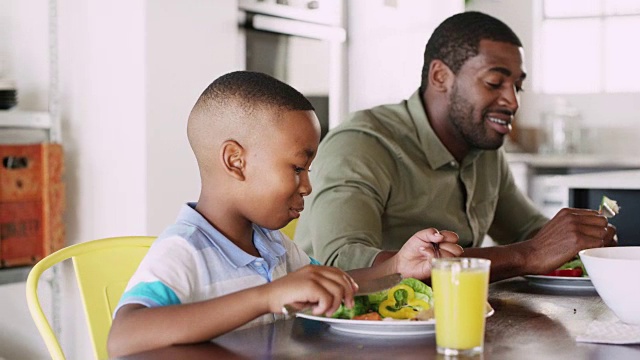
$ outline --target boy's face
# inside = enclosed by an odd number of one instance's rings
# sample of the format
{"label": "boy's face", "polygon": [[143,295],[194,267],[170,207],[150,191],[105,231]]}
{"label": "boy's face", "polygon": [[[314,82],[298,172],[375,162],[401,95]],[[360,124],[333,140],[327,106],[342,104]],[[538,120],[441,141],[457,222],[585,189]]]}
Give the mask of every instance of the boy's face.
{"label": "boy's face", "polygon": [[270,124],[252,149],[247,150],[247,164],[245,172],[246,179],[244,213],[251,222],[270,229],[278,229],[284,226],[294,218],[298,218],[304,207],[304,197],[310,194],[312,189],[309,179],[309,168],[316,154],[320,137],[320,126],[314,111],[285,111],[271,116],[280,116],[268,122]]}

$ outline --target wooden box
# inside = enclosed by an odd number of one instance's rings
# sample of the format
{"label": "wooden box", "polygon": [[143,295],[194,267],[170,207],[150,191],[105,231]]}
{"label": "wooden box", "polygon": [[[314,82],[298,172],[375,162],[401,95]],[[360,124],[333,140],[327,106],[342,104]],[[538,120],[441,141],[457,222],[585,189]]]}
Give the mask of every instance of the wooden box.
{"label": "wooden box", "polygon": [[64,167],[63,150],[60,144],[43,143],[26,145],[0,145],[0,267],[7,267],[33,264],[53,252],[63,247],[65,234],[63,218],[65,205],[65,190],[62,178]]}

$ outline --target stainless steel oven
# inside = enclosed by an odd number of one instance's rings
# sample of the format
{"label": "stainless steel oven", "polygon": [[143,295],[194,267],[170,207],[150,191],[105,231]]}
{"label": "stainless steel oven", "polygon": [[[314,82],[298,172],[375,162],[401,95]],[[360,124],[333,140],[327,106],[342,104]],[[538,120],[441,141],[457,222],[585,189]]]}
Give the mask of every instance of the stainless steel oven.
{"label": "stainless steel oven", "polygon": [[345,71],[346,57],[345,43],[346,39],[344,4],[343,0],[239,0],[239,21],[241,38],[239,42],[239,65],[246,70],[265,72],[289,84],[305,95],[315,107],[321,125],[323,137],[330,127],[335,127],[346,114],[346,75]]}

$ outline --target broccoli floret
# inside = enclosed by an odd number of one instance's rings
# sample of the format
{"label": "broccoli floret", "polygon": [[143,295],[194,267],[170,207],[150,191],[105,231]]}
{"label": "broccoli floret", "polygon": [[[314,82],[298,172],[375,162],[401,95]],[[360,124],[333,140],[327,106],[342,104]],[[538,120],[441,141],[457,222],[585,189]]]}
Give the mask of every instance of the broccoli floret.
{"label": "broccoli floret", "polygon": [[355,296],[354,299],[354,304],[353,308],[348,308],[343,304],[339,307],[337,311],[331,316],[332,318],[351,319],[355,316],[363,314],[369,311],[370,307],[369,301],[367,296]]}

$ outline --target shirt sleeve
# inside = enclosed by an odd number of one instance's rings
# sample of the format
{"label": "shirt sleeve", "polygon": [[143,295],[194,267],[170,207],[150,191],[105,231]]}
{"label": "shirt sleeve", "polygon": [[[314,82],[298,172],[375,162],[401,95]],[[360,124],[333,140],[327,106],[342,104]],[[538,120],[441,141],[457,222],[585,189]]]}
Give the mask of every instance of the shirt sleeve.
{"label": "shirt sleeve", "polygon": [[516,184],[503,152],[501,150],[500,155],[501,166],[499,168],[501,172],[501,186],[499,190],[498,200],[495,212],[494,221],[491,226],[488,233],[495,242],[502,245],[526,240],[531,233],[538,230],[550,220],[540,212],[529,198],[519,190]]}
{"label": "shirt sleeve", "polygon": [[124,293],[121,298],[114,314],[124,305],[134,303],[150,307],[166,306],[191,302],[191,294],[197,283],[197,278],[196,262],[193,258],[193,251],[185,239],[177,236],[159,239],[153,244],[130,280]]}
{"label": "shirt sleeve", "polygon": [[345,270],[370,266],[383,246],[382,225],[382,216],[391,186],[391,181],[396,165],[392,155],[373,136],[357,131],[344,131],[333,134],[323,142],[313,165],[312,177],[313,191],[308,205],[298,223],[295,236],[296,243],[301,244],[304,250],[326,265],[335,266]]}

